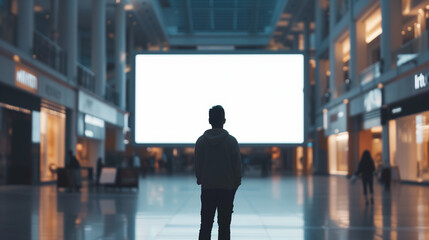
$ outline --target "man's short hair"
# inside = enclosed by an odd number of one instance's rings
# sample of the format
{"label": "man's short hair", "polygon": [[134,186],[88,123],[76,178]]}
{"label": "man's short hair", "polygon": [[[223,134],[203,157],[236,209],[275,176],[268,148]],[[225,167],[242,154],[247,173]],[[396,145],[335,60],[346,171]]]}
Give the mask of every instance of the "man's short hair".
{"label": "man's short hair", "polygon": [[211,125],[216,126],[220,126],[224,124],[225,120],[225,112],[222,106],[218,105],[214,106],[209,110],[209,121]]}

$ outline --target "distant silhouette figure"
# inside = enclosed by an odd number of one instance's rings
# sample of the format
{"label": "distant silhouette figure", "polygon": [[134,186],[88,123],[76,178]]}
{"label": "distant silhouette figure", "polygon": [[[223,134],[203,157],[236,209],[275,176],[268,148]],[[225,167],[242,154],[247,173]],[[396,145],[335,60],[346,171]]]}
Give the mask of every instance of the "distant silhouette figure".
{"label": "distant silhouette figure", "polygon": [[223,107],[218,105],[213,107],[209,111],[209,122],[213,128],[208,130],[196,141],[195,152],[195,165],[197,184],[202,186],[201,201],[202,205],[201,212],[201,223],[199,235],[199,240],[207,240],[211,239],[211,232],[213,225],[214,216],[217,208],[218,214],[219,235],[218,240],[230,240],[230,228],[234,197],[237,190],[241,183],[241,158],[239,146],[237,140],[222,128],[225,122],[225,113]]}
{"label": "distant silhouette figure", "polygon": [[81,174],[80,170],[81,166],[76,157],[70,149],[68,152],[70,163],[69,161],[68,168],[71,169],[72,176],[70,180],[72,184],[72,188],[77,189],[75,190],[79,191],[82,185],[81,182]]}
{"label": "distant silhouette figure", "polygon": [[365,196],[366,204],[367,205],[369,204],[367,196],[367,187],[369,187],[369,191],[371,195],[371,204],[375,203],[374,202],[373,197],[373,174],[375,170],[375,166],[374,161],[371,156],[369,151],[365,150],[362,155],[361,160],[358,166],[358,169],[355,174],[357,175],[362,174],[363,190]]}
{"label": "distant silhouette figure", "polygon": [[69,168],[75,169],[79,169],[81,167],[76,157],[70,149],[68,152],[70,162],[69,163]]}
{"label": "distant silhouette figure", "polygon": [[102,170],[102,169],[104,166],[103,161],[102,163],[102,159],[100,156],[97,160],[96,167],[97,167],[96,172],[96,184],[99,185],[100,178]]}

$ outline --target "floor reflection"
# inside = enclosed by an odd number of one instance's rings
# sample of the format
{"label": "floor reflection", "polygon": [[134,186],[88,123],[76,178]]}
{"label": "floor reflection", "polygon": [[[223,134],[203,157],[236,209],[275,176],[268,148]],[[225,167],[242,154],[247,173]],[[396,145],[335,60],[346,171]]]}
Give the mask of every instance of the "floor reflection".
{"label": "floor reflection", "polygon": [[[360,182],[353,185],[344,177],[303,176],[293,177],[276,177],[262,179],[254,178],[243,179],[243,184],[237,193],[232,226],[232,239],[330,239],[425,239],[429,234],[429,221],[427,217],[429,213],[429,187],[395,184],[390,193],[384,192],[379,184],[375,185],[375,205],[366,207]],[[200,191],[193,177],[152,177],[141,179],[139,191],[107,189],[97,191],[86,187],[79,193],[58,192],[55,186],[25,187],[0,187],[0,239],[131,239],[197,239],[199,225]],[[216,226],[213,232],[213,239],[217,239]]]}

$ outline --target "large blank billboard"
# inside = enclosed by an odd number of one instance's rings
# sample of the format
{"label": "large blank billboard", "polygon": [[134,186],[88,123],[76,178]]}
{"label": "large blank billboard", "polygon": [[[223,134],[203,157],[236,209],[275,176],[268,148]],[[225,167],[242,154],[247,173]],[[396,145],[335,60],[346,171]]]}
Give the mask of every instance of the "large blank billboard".
{"label": "large blank billboard", "polygon": [[203,132],[211,127],[208,121],[208,110],[215,105],[221,105],[225,108],[226,120],[224,128],[232,135],[236,137],[240,144],[262,144],[266,145],[299,144],[303,142],[304,125],[303,114],[303,85],[304,71],[303,67],[304,59],[302,54],[186,54],[164,53],[142,53],[135,56],[135,143],[149,146],[166,144],[171,145],[193,144]]}

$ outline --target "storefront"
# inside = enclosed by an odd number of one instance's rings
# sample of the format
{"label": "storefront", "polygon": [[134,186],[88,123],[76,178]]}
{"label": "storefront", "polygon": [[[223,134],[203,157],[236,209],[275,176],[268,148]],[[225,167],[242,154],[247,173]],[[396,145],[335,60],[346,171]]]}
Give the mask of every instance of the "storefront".
{"label": "storefront", "polygon": [[356,122],[354,131],[357,133],[356,146],[357,151],[354,157],[358,160],[354,162],[356,167],[359,160],[365,150],[368,150],[374,160],[377,167],[382,165],[382,146],[383,148],[382,139],[381,112],[382,102],[382,89],[378,88],[375,88],[356,98],[350,101],[350,114],[351,122]]}
{"label": "storefront", "polygon": [[398,167],[401,180],[418,182],[429,181],[429,89],[428,80],[429,70],[417,72],[407,77],[394,82],[386,86],[386,95],[385,99],[388,106],[384,112],[383,117],[388,124],[389,128],[389,143],[390,161],[391,165]]}
{"label": "storefront", "polygon": [[347,104],[341,104],[339,105],[324,111],[323,122],[325,137],[327,137],[328,173],[331,174],[335,174],[344,175],[348,174],[349,168],[349,137],[347,119]]}
{"label": "storefront", "polygon": [[75,94],[73,88],[65,83],[61,85],[61,80],[56,81],[19,61],[13,61],[0,55],[1,72],[0,103],[0,161],[2,161],[0,173],[0,184],[37,184],[43,182],[51,182],[56,180],[56,168],[65,166],[66,116],[66,109],[75,107]]}
{"label": "storefront", "polygon": [[32,184],[37,182],[38,177],[37,164],[39,159],[38,150],[40,136],[37,130],[39,123],[40,99],[37,97],[22,90],[12,87],[0,83],[0,185],[15,184]]}
{"label": "storefront", "polygon": [[69,138],[74,137],[73,133],[67,130],[67,124],[72,123],[67,121],[67,113],[71,111],[75,108],[75,99],[76,101],[75,91],[69,87],[40,74],[39,77],[39,88],[38,93],[41,98],[40,119],[40,182],[49,182],[56,181],[57,177],[55,169],[65,167],[67,149],[66,148],[66,135]]}
{"label": "storefront", "polygon": [[[77,129],[77,133],[78,139],[76,149],[76,155],[82,167],[91,167],[95,169],[97,159],[100,157],[105,164],[108,157],[106,155],[106,145],[109,146],[113,140],[115,148],[125,151],[124,138],[124,128],[127,115],[116,108],[108,104],[89,93],[84,90],[79,90],[78,95],[78,106]],[[108,139],[106,139],[106,132],[108,127],[118,130],[116,134]]]}

